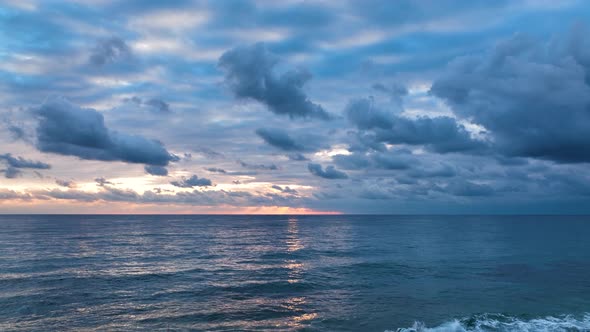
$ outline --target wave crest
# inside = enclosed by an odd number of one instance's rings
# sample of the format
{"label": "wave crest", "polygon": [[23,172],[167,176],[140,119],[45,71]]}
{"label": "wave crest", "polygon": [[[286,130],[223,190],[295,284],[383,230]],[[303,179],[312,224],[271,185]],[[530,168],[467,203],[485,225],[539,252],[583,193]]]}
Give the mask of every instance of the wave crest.
{"label": "wave crest", "polygon": [[483,314],[447,322],[435,327],[427,327],[423,322],[415,322],[412,327],[402,328],[398,328],[395,332],[530,332],[590,332],[590,315],[589,313],[576,317],[572,315],[556,316],[551,316],[526,320],[500,314]]}

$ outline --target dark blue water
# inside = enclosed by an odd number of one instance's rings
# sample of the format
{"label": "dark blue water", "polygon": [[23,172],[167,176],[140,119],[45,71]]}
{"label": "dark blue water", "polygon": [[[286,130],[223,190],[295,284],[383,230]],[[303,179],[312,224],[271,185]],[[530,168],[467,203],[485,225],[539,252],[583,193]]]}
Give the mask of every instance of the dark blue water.
{"label": "dark blue water", "polygon": [[103,331],[156,330],[267,330],[348,331],[422,330],[447,331],[590,331],[590,270],[590,217],[539,216],[505,217],[297,216],[1,216],[0,221],[0,331],[99,330]]}

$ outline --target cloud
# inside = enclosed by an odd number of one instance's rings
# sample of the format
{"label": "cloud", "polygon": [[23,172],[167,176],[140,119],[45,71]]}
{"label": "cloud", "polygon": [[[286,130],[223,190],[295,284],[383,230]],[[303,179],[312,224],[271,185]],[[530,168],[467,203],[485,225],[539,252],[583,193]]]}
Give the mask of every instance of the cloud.
{"label": "cloud", "polygon": [[590,196],[590,177],[586,175],[567,173],[562,173],[554,172],[550,174],[546,174],[543,178],[538,180],[544,185],[551,188],[561,195],[567,195]]}
{"label": "cloud", "polygon": [[320,105],[310,101],[302,88],[311,78],[311,74],[303,69],[290,70],[278,76],[274,72],[274,68],[279,60],[267,50],[264,44],[259,43],[253,45],[234,48],[226,52],[220,57],[218,65],[225,73],[225,82],[236,98],[247,98],[255,100],[267,106],[269,110],[278,115],[287,115],[291,118],[315,118],[327,120],[332,117]]}
{"label": "cloud", "polygon": [[460,57],[451,62],[443,73],[432,85],[431,93],[445,100],[455,113],[485,127],[492,134],[495,149],[507,156],[532,157],[566,163],[590,162],[590,95],[590,34],[585,26],[577,25],[567,35],[558,35],[548,42],[541,42],[523,35],[515,35],[484,54]]}
{"label": "cloud", "polygon": [[11,190],[3,189],[0,188],[0,201],[4,200],[8,200],[15,199],[20,200],[27,201],[35,197],[32,194],[28,193],[22,193]]}
{"label": "cloud", "polygon": [[301,206],[305,199],[294,195],[256,194],[244,191],[204,190],[181,191],[174,193],[157,188],[140,193],[129,189],[120,189],[106,186],[97,192],[87,192],[74,189],[62,190],[58,189],[44,190],[31,190],[20,193],[15,191],[0,189],[0,200],[21,200],[25,201],[36,200],[60,200],[84,202],[94,202],[98,201],[111,202],[123,202],[166,205],[171,204],[186,204],[194,206],[221,206],[225,205],[258,207],[265,206]]}
{"label": "cloud", "polygon": [[119,161],[159,166],[166,166],[169,162],[178,161],[177,157],[168,152],[160,142],[139,136],[116,132],[108,129],[105,125],[103,115],[95,110],[78,107],[63,98],[54,98],[47,101],[34,111],[39,120],[36,130],[37,136],[36,146],[40,151],[75,156],[83,159],[109,161]]}
{"label": "cloud", "polygon": [[[13,157],[11,153],[8,153],[0,155],[0,161],[2,161],[7,165],[7,169],[0,170],[0,172],[4,173],[5,178],[13,179],[22,176],[23,172],[19,169],[50,169],[51,165],[43,162],[31,160],[26,159],[22,157]],[[40,173],[36,172],[37,175],[41,177]]]}
{"label": "cloud", "polygon": [[300,153],[291,153],[286,156],[290,159],[288,160],[297,161],[308,161],[309,159],[302,154]]}
{"label": "cloud", "polygon": [[5,169],[1,170],[0,171],[0,172],[4,173],[5,178],[12,179],[16,178],[22,175],[22,172],[18,169],[10,166]]}
{"label": "cloud", "polygon": [[474,139],[464,126],[460,124],[453,118],[447,116],[408,118],[378,109],[373,104],[372,99],[362,98],[351,101],[347,106],[345,110],[348,120],[361,130],[372,130],[373,136],[367,137],[378,143],[382,142],[394,144],[422,145],[436,152],[442,153],[470,151],[480,151],[486,149],[483,141]]}
{"label": "cloud", "polygon": [[413,178],[423,178],[442,177],[446,178],[449,177],[453,177],[458,174],[456,168],[450,165],[446,164],[440,164],[430,168],[412,168],[408,173],[409,176]]}
{"label": "cloud", "polygon": [[[254,171],[228,171],[224,169],[215,167],[211,167],[209,168],[205,168],[206,171],[213,173],[235,176],[241,176],[245,175],[248,176],[252,176],[258,174]],[[262,169],[274,169],[272,165],[252,165],[243,163],[248,166],[247,167],[251,168]]]}
{"label": "cloud", "polygon": [[155,98],[151,98],[143,101],[140,97],[135,96],[130,98],[124,99],[125,102],[129,102],[141,107],[145,107],[145,108],[154,112],[155,113],[171,113],[170,105],[164,101],[160,99]]}
{"label": "cloud", "polygon": [[178,181],[174,181],[170,182],[172,185],[183,188],[204,187],[211,186],[212,184],[211,180],[204,178],[200,178],[195,175],[191,175],[193,176],[187,177],[189,178],[183,177]]}
{"label": "cloud", "polygon": [[445,188],[439,188],[439,190],[457,196],[490,196],[494,194],[494,189],[490,186],[486,184],[479,184],[471,181],[461,180],[460,181],[456,181],[449,183]]}
{"label": "cloud", "polygon": [[350,101],[346,107],[345,112],[349,121],[358,128],[364,130],[373,129],[375,128],[388,129],[393,126],[395,119],[395,115],[392,113],[383,111],[375,107],[374,106],[374,102],[372,98],[361,98]]}
{"label": "cloud", "polygon": [[109,38],[98,41],[96,45],[92,51],[89,59],[90,63],[98,66],[102,66],[120,61],[125,61],[130,60],[133,56],[131,49],[121,38],[115,37]]}
{"label": "cloud", "polygon": [[300,145],[284,131],[280,129],[272,128],[260,128],[256,130],[256,134],[260,137],[267,143],[282,150],[287,151],[300,151],[304,150],[304,147]]}
{"label": "cloud", "polygon": [[267,164],[269,165],[263,164],[252,164],[244,162],[240,160],[239,160],[236,162],[242,166],[242,167],[250,169],[259,170],[277,170],[280,168],[274,164]]}
{"label": "cloud", "polygon": [[165,167],[153,165],[146,165],[144,168],[147,173],[152,175],[159,176],[166,176],[168,175],[168,171]]}
{"label": "cloud", "polygon": [[40,161],[29,160],[22,157],[14,157],[9,153],[0,155],[0,160],[4,161],[9,167],[16,168],[42,169],[50,169],[51,165],[44,163]]}
{"label": "cloud", "polygon": [[20,127],[15,125],[10,125],[10,123],[7,127],[9,133],[13,140],[27,140],[27,136],[26,133],[23,128]]}
{"label": "cloud", "polygon": [[75,188],[76,187],[76,183],[74,181],[70,180],[55,179],[55,183],[60,186],[63,187],[71,188]]}
{"label": "cloud", "polygon": [[[255,131],[258,136],[262,138],[265,142],[274,147],[287,152],[313,152],[323,149],[326,149],[330,147],[325,143],[325,138],[317,135],[309,134],[298,135],[294,137],[288,134],[285,130],[277,128],[260,128]],[[295,158],[289,158],[295,160],[303,155],[297,156],[297,153],[291,153],[290,155]]]}
{"label": "cloud", "polygon": [[153,98],[146,101],[145,100],[145,104],[150,106],[162,113],[169,113],[170,109],[169,104],[159,99]]}
{"label": "cloud", "polygon": [[[554,3],[534,1],[524,3],[496,2],[454,0],[434,6],[432,1],[403,1],[396,6],[387,1],[329,3],[324,1],[272,4],[251,0],[228,3],[206,3],[184,0],[155,4],[135,1],[100,1],[86,7],[57,2],[23,8],[22,2],[8,2],[2,31],[20,31],[14,38],[5,38],[0,71],[0,122],[5,131],[0,140],[3,151],[53,165],[39,181],[31,169],[15,168],[0,160],[1,177],[23,177],[4,181],[21,192],[36,192],[35,198],[121,201],[138,203],[162,202],[162,209],[174,209],[176,203],[223,204],[294,203],[276,187],[298,190],[306,207],[350,212],[405,213],[524,211],[535,213],[553,210],[568,213],[582,210],[588,195],[588,119],[587,88],[589,81],[588,37],[579,26],[567,35],[557,34],[548,42],[542,40],[575,19],[587,20],[590,13],[582,2]],[[28,110],[47,96],[66,95],[82,108],[92,107],[105,117],[97,127],[71,118],[88,116],[76,106],[61,121],[52,113],[50,123],[64,127],[64,138],[52,132],[48,140],[37,139],[43,119],[38,115],[32,122]],[[249,192],[202,193],[213,187],[180,189],[169,184],[181,177],[155,178],[137,171],[155,174],[176,171],[199,170],[220,189],[239,188]],[[166,162],[136,161],[137,166],[125,167],[128,151],[143,151],[149,139],[160,139],[167,154],[192,152],[177,163],[164,154]],[[348,175],[350,180],[324,180],[308,173],[308,163],[319,163],[323,173],[327,164]],[[180,17],[182,28],[142,29],[133,17],[148,22],[152,18],[169,23]],[[41,146],[40,140],[60,151],[38,156],[28,153],[29,145]],[[493,48],[492,44],[516,30],[533,33],[531,38],[517,36]],[[50,201],[51,209],[81,210],[76,204]],[[77,180],[79,192],[52,182],[56,179]],[[347,99],[368,103],[345,114]],[[143,143],[127,144],[130,134],[141,135]],[[24,205],[5,202],[4,211],[16,210]],[[101,187],[91,183],[97,175],[116,180],[97,182]],[[33,189],[43,185],[59,189],[52,193]],[[120,188],[153,189],[145,195]],[[143,186],[133,187],[136,176],[143,176]],[[110,163],[81,161],[77,158],[114,161]],[[259,40],[267,45],[238,47]],[[321,121],[330,110],[333,121]],[[198,12],[197,21],[185,14]],[[218,88],[223,79],[226,94]]]}
{"label": "cloud", "polygon": [[288,186],[284,187],[282,187],[278,185],[272,185],[271,188],[287,194],[296,195],[298,194],[297,190],[293,189]]}
{"label": "cloud", "polygon": [[525,158],[517,157],[507,157],[502,155],[498,155],[497,157],[496,155],[496,160],[500,165],[507,166],[520,166],[529,164],[529,160]]}
{"label": "cloud", "polygon": [[382,200],[391,199],[392,197],[391,192],[382,188],[375,186],[371,186],[365,188],[360,192],[359,197],[364,199],[377,200]]}
{"label": "cloud", "polygon": [[96,181],[97,185],[103,187],[107,185],[114,185],[114,183],[109,181],[103,177],[98,177],[100,178],[95,178],[95,183]]}
{"label": "cloud", "polygon": [[[419,179],[442,178],[450,178],[457,175],[457,167],[448,164],[440,161],[441,156],[437,154],[414,154],[411,150],[400,148],[395,148],[385,151],[357,152],[347,155],[340,154],[332,157],[332,161],[339,167],[346,170],[365,170],[365,179],[370,178],[373,173],[383,175],[382,169],[386,171],[385,179],[395,178],[396,182],[405,184],[416,185]],[[455,164],[461,166],[463,161],[455,160]],[[388,171],[396,171],[391,173]]]}
{"label": "cloud", "polygon": [[223,154],[213,150],[213,149],[206,147],[197,147],[192,150],[208,158],[213,159],[223,159],[225,156]]}
{"label": "cloud", "polygon": [[390,153],[378,153],[373,156],[373,160],[377,168],[385,169],[390,170],[404,170],[408,169],[412,166],[418,164],[416,160],[412,158],[412,156],[408,154]]}
{"label": "cloud", "polygon": [[348,155],[344,155],[340,154],[332,157],[333,162],[338,166],[343,169],[350,170],[357,170],[366,168],[370,166],[370,161],[363,155],[356,153]]}
{"label": "cloud", "polygon": [[408,95],[408,91],[406,87],[398,82],[395,82],[387,86],[381,83],[376,83],[371,87],[375,90],[389,95],[394,103],[401,105],[402,101],[402,98]]}
{"label": "cloud", "polygon": [[223,174],[227,173],[226,170],[219,168],[212,167],[210,168],[206,168],[207,171],[214,173],[219,173]]}
{"label": "cloud", "polygon": [[313,175],[327,179],[347,179],[348,175],[345,173],[334,168],[334,166],[327,166],[324,170],[320,164],[312,163],[308,163],[308,169]]}

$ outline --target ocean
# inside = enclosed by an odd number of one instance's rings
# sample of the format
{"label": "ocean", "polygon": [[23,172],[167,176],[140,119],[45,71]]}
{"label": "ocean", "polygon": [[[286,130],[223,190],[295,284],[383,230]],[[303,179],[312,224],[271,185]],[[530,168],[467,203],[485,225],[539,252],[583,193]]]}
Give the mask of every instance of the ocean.
{"label": "ocean", "polygon": [[0,216],[0,331],[414,331],[590,331],[590,216],[188,216],[138,216],[44,215],[12,216]]}

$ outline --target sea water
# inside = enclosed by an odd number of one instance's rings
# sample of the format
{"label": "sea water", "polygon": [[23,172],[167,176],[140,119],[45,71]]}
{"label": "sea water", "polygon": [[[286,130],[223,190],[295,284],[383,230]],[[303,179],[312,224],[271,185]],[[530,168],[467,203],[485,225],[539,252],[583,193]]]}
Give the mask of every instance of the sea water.
{"label": "sea water", "polygon": [[283,331],[590,331],[590,217],[575,216],[36,216],[0,216],[0,331],[247,331],[254,330]]}

